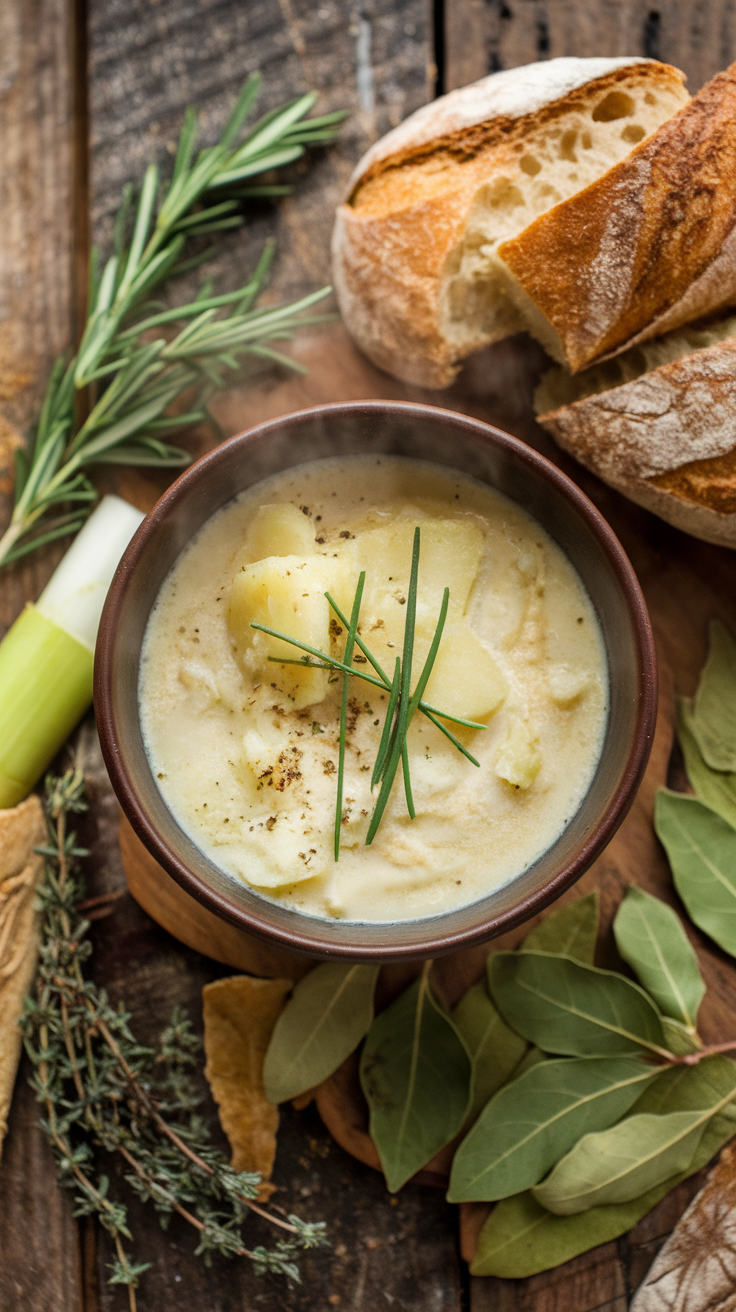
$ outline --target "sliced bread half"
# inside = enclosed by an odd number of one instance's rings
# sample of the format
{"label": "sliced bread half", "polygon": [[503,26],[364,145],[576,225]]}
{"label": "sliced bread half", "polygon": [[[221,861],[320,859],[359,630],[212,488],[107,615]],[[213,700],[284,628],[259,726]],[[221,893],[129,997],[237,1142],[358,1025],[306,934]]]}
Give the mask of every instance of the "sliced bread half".
{"label": "sliced bread half", "polygon": [[578,370],[634,344],[736,303],[736,64],[716,77],[688,104],[599,179],[537,219],[522,232],[498,246],[498,257],[509,271],[508,293],[528,326],[553,357]]}
{"label": "sliced bread half", "polygon": [[634,348],[615,358],[572,377],[565,369],[552,369],[544,376],[534,397],[539,420],[560,446],[613,487],[673,525],[707,541],[736,548],[736,315],[715,322],[693,325]]}
{"label": "sliced bread half", "polygon": [[348,199],[338,210],[333,237],[334,284],[346,326],[366,354],[389,373],[420,385],[442,388],[451,382],[466,355],[526,326],[508,292],[505,270],[496,261],[497,246],[527,228],[533,220],[606,173],[689,101],[680,71],[652,60],[562,58],[497,73],[427,105],[370,149],[354,173]]}

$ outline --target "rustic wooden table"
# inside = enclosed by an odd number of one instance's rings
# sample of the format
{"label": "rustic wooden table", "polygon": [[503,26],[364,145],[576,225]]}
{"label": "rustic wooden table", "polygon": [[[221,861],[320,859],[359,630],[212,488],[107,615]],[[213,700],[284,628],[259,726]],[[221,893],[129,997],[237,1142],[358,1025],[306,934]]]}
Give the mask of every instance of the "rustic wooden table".
{"label": "rustic wooden table", "polygon": [[[258,206],[245,230],[225,241],[209,269],[223,291],[243,281],[267,235],[276,234],[280,253],[269,298],[296,297],[327,282],[331,214],[353,165],[367,144],[433,95],[498,69],[557,55],[651,54],[683,67],[693,91],[736,56],[736,7],[731,0],[660,0],[655,10],[626,0],[250,0],[1,0],[0,13],[0,523],[9,510],[11,451],[33,422],[52,357],[74,340],[84,311],[84,255],[90,236],[105,247],[121,187],[154,158],[166,168],[185,105],[199,105],[205,137],[215,134],[247,72],[258,67],[263,75],[262,109],[314,87],[321,92],[320,111],[350,110],[338,146],[294,167],[295,194],[276,207]],[[621,1312],[701,1180],[682,1185],[626,1237],[525,1282],[470,1280],[459,1256],[457,1213],[436,1189],[409,1186],[391,1200],[379,1176],[334,1145],[313,1109],[284,1112],[275,1177],[284,1207],[328,1221],[333,1247],[304,1261],[305,1284],[293,1291],[274,1278],[256,1280],[247,1266],[219,1261],[208,1272],[192,1254],[194,1245],[182,1221],[165,1233],[135,1199],[129,1202],[136,1257],[153,1263],[138,1293],[140,1312],[320,1309],[504,1312]],[[310,370],[304,379],[273,373],[218,399],[216,415],[226,435],[310,403],[370,397],[417,398],[454,407],[495,423],[537,446],[574,476],[610,519],[634,562],[651,608],[659,649],[662,701],[656,744],[646,780],[625,826],[581,886],[600,886],[607,925],[625,884],[634,879],[673,901],[666,865],[650,830],[653,792],[678,766],[671,753],[673,689],[690,692],[703,657],[706,620],[715,613],[736,628],[736,556],[686,538],[626,502],[556,452],[532,420],[530,394],[543,357],[528,339],[516,339],[472,359],[455,387],[440,396],[404,387],[366,364],[339,325],[301,337],[293,349]],[[92,1222],[75,1220],[69,1195],[59,1190],[24,1066],[20,1073],[0,1169],[0,1312],[116,1312],[128,1306],[124,1290],[107,1284],[110,1245]],[[93,970],[114,999],[125,998],[142,1041],[155,1039],[176,1002],[199,1018],[201,986],[225,969],[175,942],[126,895],[96,927]],[[101,763],[91,716],[79,736],[93,806],[86,826],[91,894],[125,887],[117,842],[118,811]],[[736,969],[710,945],[693,934],[710,989],[705,1032],[715,1042],[736,1013]],[[5,573],[0,584],[0,633],[42,586],[57,559],[51,551]],[[116,486],[144,509],[153,504],[163,484],[130,472]],[[204,431],[192,447],[198,453],[214,440]]]}

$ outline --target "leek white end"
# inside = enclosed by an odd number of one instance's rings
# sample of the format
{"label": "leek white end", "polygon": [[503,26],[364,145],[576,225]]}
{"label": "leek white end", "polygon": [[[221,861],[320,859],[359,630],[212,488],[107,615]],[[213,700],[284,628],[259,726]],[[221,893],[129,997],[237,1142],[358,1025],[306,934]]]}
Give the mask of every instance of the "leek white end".
{"label": "leek white end", "polygon": [[105,496],[64,557],[36,605],[28,605],[0,643],[0,808],[13,807],[29,793],[89,706],[92,698],[93,653],[103,604],[118,562],[144,515],[118,497]]}

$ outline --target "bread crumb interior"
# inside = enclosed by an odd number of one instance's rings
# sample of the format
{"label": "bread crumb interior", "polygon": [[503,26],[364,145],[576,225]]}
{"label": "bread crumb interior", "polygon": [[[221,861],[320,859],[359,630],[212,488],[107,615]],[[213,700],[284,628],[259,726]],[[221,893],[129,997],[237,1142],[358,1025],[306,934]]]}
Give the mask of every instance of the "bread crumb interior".
{"label": "bread crumb interior", "polygon": [[460,357],[527,327],[523,311],[514,300],[514,281],[497,255],[497,246],[524,231],[538,216],[592,184],[689,101],[688,92],[671,76],[654,81],[633,69],[614,89],[590,94],[571,108],[508,146],[506,159],[500,165],[497,150],[489,161],[489,178],[477,190],[462,239],[449,258],[440,298],[440,325],[451,349]]}

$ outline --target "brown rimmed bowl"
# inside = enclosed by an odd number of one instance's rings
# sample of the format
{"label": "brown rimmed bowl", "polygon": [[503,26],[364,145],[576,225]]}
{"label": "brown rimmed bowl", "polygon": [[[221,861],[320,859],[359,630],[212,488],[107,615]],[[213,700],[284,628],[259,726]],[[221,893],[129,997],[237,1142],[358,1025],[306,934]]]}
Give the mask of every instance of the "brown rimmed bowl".
{"label": "brown rimmed bowl", "polygon": [[[609,842],[633,800],[647,762],[655,725],[657,684],[653,638],[645,603],[632,567],[610,527],[576,485],[555,466],[519,440],[481,422],[431,406],[378,401],[320,406],[268,422],[229,440],[190,466],[162,497],[139,528],[121,562],[110,589],[101,622],[95,662],[95,707],[105,762],[123,810],[148,849],[178,884],[201,904],[248,933],[313,956],[371,960],[432,957],[490,939],[532,916],[578,879]],[[588,793],[559,838],[538,860],[513,881],[468,906],[420,919],[384,923],[329,921],[276,904],[218,868],[183,831],[158,790],[144,748],[138,709],[139,664],[146,625],[160,588],[177,557],[203,524],[238,493],[268,476],[314,459],[355,454],[398,455],[426,459],[484,481],[509,496],[538,520],[571,560],[591,597],[601,627],[609,669],[609,716],[602,754]]]}

